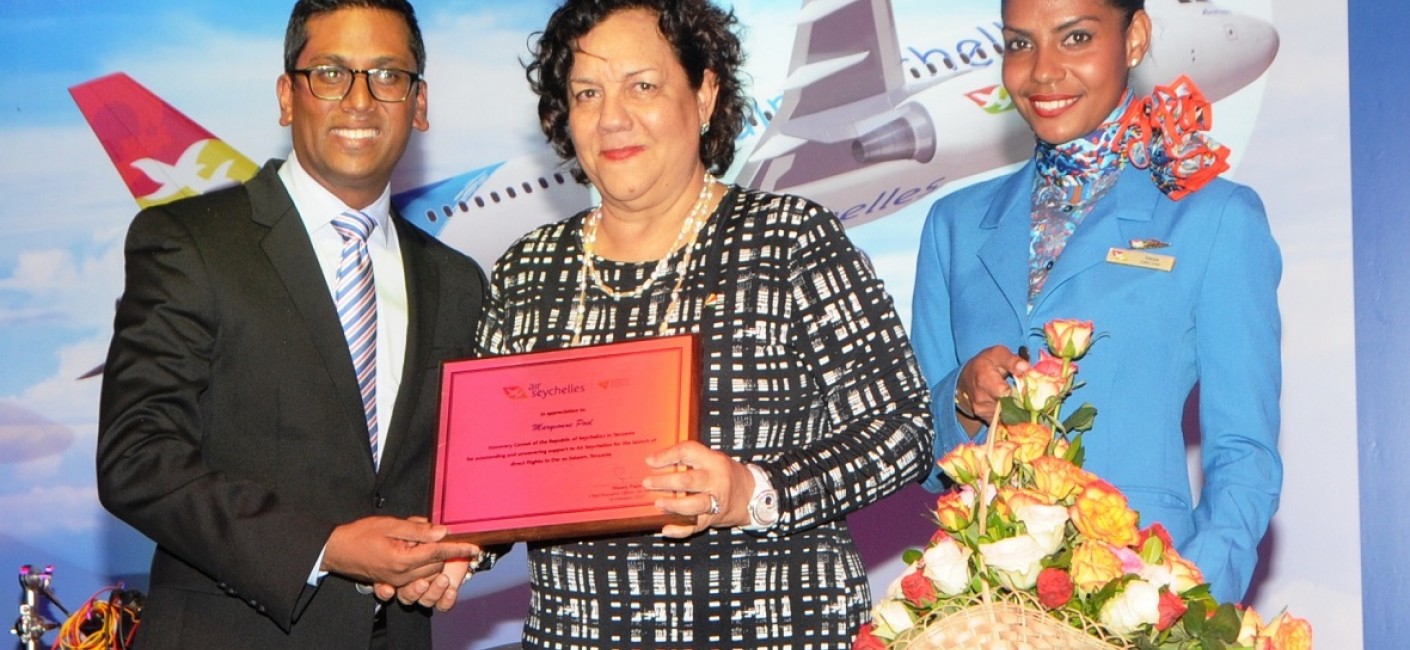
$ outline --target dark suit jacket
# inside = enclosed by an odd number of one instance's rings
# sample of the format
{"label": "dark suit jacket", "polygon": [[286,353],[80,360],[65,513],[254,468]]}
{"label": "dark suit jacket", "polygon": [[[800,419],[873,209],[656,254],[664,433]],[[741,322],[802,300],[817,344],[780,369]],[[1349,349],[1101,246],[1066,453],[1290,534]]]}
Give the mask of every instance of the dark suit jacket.
{"label": "dark suit jacket", "polygon": [[[107,509],[158,543],[137,645],[144,650],[175,648],[366,648],[372,631],[374,600],[349,581],[330,574],[315,588],[305,584],[333,527],[368,515],[425,515],[436,434],[439,361],[472,355],[486,279],[477,265],[394,215],[408,284],[409,321],[403,378],[380,470],[374,471],[361,403],[344,335],[305,228],[271,161],[245,185],[144,210],[132,222],[126,245],[126,288],[119,306],[103,381],[97,459],[99,495]],[[430,647],[429,614],[392,605],[387,614],[388,641],[393,648]]]}

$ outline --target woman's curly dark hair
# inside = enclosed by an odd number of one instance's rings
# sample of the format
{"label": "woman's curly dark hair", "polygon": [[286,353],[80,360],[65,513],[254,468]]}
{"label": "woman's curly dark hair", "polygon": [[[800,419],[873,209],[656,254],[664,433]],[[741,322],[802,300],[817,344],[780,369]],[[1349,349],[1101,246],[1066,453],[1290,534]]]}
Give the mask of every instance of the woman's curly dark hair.
{"label": "woman's curly dark hair", "polygon": [[[750,99],[744,94],[740,74],[744,58],[739,38],[733,30],[739,24],[732,10],[727,12],[716,7],[708,0],[567,0],[552,15],[530,50],[533,59],[525,65],[528,82],[539,98],[538,106],[541,128],[547,140],[565,161],[576,159],[576,152],[568,131],[569,95],[569,77],[578,40],[611,15],[627,9],[643,9],[657,13],[659,30],[685,70],[692,89],[701,87],[706,69],[714,71],[718,86],[715,108],[710,120],[708,132],[701,137],[699,155],[707,170],[716,175],[725,173],[735,157],[735,140],[742,130]],[[588,182],[579,165],[573,165],[572,174],[580,183]]]}

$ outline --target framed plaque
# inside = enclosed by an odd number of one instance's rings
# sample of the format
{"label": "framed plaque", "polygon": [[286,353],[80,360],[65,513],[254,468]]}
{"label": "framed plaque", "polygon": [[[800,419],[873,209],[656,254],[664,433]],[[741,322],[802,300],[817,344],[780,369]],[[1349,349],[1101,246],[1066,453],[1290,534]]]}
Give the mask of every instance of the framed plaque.
{"label": "framed plaque", "polygon": [[656,530],[669,523],[694,524],[694,517],[662,513],[653,503],[660,496],[641,487],[644,478],[654,472],[644,463],[647,455],[698,436],[699,346],[696,336],[687,334],[543,352],[447,362],[442,367],[440,418],[433,484],[431,521],[450,527],[449,537],[481,544],[594,536]]}

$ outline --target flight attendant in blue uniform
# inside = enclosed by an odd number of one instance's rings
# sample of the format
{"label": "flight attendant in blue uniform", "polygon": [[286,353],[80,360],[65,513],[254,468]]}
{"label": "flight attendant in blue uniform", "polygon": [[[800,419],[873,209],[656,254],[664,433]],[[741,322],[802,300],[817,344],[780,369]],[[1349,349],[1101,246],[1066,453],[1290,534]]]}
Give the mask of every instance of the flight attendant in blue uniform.
{"label": "flight attendant in blue uniform", "polygon": [[[1169,530],[1181,554],[1197,564],[1220,601],[1242,600],[1258,559],[1256,549],[1278,504],[1282,474],[1279,452],[1280,324],[1276,295],[1282,263],[1258,195],[1249,188],[1219,178],[1229,150],[1204,137],[1210,107],[1193,83],[1183,78],[1148,97],[1134,97],[1127,82],[1147,51],[1152,29],[1141,0],[1003,0],[1004,85],[1038,140],[1033,159],[1015,173],[967,188],[937,201],[927,219],[920,244],[912,331],[914,347],[934,397],[936,459],[960,443],[982,436],[1011,375],[1028,368],[1020,350],[1042,349],[1042,324],[1057,318],[1092,320],[1101,339],[1081,364],[1082,386],[1072,402],[1094,404],[1099,411],[1094,429],[1084,437],[1088,468],[1123,490],[1146,524],[1159,521]],[[1192,491],[1182,426],[1189,405],[1199,429],[1200,490]],[[926,485],[940,489],[940,472],[935,468]]]}

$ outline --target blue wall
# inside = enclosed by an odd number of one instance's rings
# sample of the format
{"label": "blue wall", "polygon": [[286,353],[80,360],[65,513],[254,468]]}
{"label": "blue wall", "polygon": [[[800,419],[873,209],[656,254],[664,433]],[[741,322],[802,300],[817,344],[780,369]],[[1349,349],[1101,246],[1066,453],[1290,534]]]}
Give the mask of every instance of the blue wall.
{"label": "blue wall", "polygon": [[[1404,615],[1404,605],[1410,601],[1410,553],[1404,552],[1405,540],[1410,539],[1410,517],[1403,511],[1410,498],[1410,474],[1403,465],[1410,452],[1410,376],[1404,372],[1405,359],[1410,359],[1410,336],[1405,335],[1410,311],[1410,233],[1406,223],[1410,205],[1410,162],[1404,155],[1410,148],[1410,41],[1404,37],[1410,22],[1410,5],[1400,0],[1349,0],[1350,76],[1358,403],[1357,407],[1362,535],[1363,621],[1365,649],[1399,650],[1410,643],[1410,618]],[[1304,533],[1324,536],[1332,531],[1312,530]],[[1328,435],[1346,436],[1349,431],[1328,431]]]}

